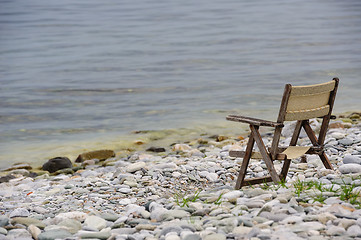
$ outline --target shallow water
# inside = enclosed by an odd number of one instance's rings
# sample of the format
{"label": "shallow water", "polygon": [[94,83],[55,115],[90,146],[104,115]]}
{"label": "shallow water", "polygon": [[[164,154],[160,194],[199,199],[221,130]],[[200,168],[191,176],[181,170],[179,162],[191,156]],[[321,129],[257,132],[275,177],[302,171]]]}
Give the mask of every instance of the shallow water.
{"label": "shallow water", "polygon": [[357,1],[253,1],[134,1],[104,2],[89,0],[51,2],[43,0],[21,1],[0,1],[0,167],[16,162],[43,163],[47,158],[62,155],[73,157],[83,151],[107,147],[117,150],[128,147],[129,142],[140,137],[130,133],[135,130],[155,130],[174,129],[171,135],[175,140],[183,135],[219,132],[229,132],[235,125],[223,119],[229,113],[241,113],[275,120],[284,84],[289,83],[301,85],[328,81],[337,76],[341,81],[334,112],[341,112],[361,109],[360,79],[361,73],[361,3]]}

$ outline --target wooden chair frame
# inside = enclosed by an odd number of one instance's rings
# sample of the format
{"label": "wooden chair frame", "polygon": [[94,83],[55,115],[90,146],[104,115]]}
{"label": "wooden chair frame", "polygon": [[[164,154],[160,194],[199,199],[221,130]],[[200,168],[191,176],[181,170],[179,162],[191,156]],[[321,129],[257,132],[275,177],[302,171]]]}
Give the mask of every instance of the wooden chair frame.
{"label": "wooden chair frame", "polygon": [[[246,151],[230,151],[229,155],[232,157],[243,157],[243,160],[236,183],[235,189],[239,189],[243,186],[257,184],[271,181],[278,183],[285,180],[288,172],[291,161],[286,154],[282,153],[286,148],[284,147],[279,147],[279,143],[282,130],[285,121],[293,120],[297,121],[289,146],[296,146],[302,127],[312,143],[312,145],[305,154],[317,154],[320,158],[327,169],[334,169],[324,151],[324,142],[332,111],[339,82],[339,78],[334,78],[329,83],[306,86],[298,86],[294,87],[290,84],[286,84],[285,87],[277,122],[263,120],[249,117],[234,115],[228,115],[226,119],[232,121],[240,122],[249,124],[251,133],[246,147]],[[324,88],[324,86],[332,86],[327,93],[327,101],[323,106],[314,108],[307,110],[295,111],[301,114],[292,116],[292,112],[288,110],[291,95],[296,91],[306,91],[306,101],[308,96],[312,97],[316,91],[324,91],[319,89]],[[270,174],[269,176],[249,179],[245,179],[248,166],[253,153],[252,150],[256,142],[259,149],[259,154],[264,161]],[[271,147],[267,149],[258,130],[262,126],[275,128]],[[309,124],[309,118],[322,117],[322,123],[318,138]],[[273,162],[275,160],[281,160],[284,162],[280,174],[276,172]]]}

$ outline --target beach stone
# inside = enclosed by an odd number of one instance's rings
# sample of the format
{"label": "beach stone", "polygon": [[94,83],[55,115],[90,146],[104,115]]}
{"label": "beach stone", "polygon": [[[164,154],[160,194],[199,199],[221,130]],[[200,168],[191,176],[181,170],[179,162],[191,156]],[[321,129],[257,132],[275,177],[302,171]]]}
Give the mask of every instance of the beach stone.
{"label": "beach stone", "polygon": [[172,149],[173,151],[180,152],[187,152],[191,150],[192,149],[189,145],[185,144],[175,144]]}
{"label": "beach stone", "polygon": [[25,229],[12,229],[7,232],[7,238],[5,239],[10,239],[10,240],[14,239],[14,240],[18,239],[25,240],[32,240],[32,235]]}
{"label": "beach stone", "polygon": [[326,213],[317,214],[319,215],[317,216],[319,221],[323,224],[325,224],[330,220],[332,221],[338,218],[332,214],[328,212],[324,212]]}
{"label": "beach stone", "polygon": [[240,226],[236,227],[232,230],[233,235],[234,234],[244,236],[248,234],[252,229],[252,227]]}
{"label": "beach stone", "polygon": [[170,226],[163,228],[161,232],[160,231],[160,236],[163,236],[168,234],[169,233],[173,232],[177,234],[178,236],[182,231],[183,229],[179,226]]}
{"label": "beach stone", "polygon": [[355,224],[356,224],[356,220],[343,218],[343,219],[340,220],[339,225],[340,226],[344,228],[345,229],[347,229],[351,226]]}
{"label": "beach stone", "polygon": [[30,214],[28,210],[24,208],[17,208],[11,212],[9,216],[10,218],[19,217],[28,217]]}
{"label": "beach stone", "polygon": [[161,215],[161,219],[166,220],[164,219],[175,218],[181,218],[179,219],[185,218],[190,216],[190,213],[183,210],[169,210],[165,212]]}
{"label": "beach stone", "polygon": [[216,173],[207,173],[206,177],[210,182],[214,182],[218,180],[218,174]]}
{"label": "beach stone", "polygon": [[242,191],[236,190],[235,191],[231,191],[222,195],[222,199],[228,199],[226,200],[231,201],[235,200],[234,201],[238,198],[243,196],[244,195]]}
{"label": "beach stone", "polygon": [[80,229],[81,231],[82,226],[80,222],[74,219],[66,219],[62,221],[57,225],[59,226],[63,226],[67,229],[66,230],[73,234],[77,233]]}
{"label": "beach stone", "polygon": [[337,139],[341,139],[346,137],[346,134],[341,132],[334,132],[330,134],[330,137]]}
{"label": "beach stone", "polygon": [[126,167],[126,171],[130,173],[133,173],[146,167],[146,163],[142,161],[138,162],[131,164]]}
{"label": "beach stone", "polygon": [[3,227],[9,224],[9,218],[3,215],[0,215],[0,227]]}
{"label": "beach stone", "polygon": [[172,234],[168,234],[170,235],[165,236],[164,240],[181,240],[181,239],[178,235]]}
{"label": "beach stone", "polygon": [[184,238],[183,236],[182,240],[202,240],[200,236],[198,234],[194,233],[189,233],[191,234],[187,234]]}
{"label": "beach stone", "polygon": [[83,239],[90,238],[104,239],[108,239],[111,235],[110,231],[112,230],[110,228],[106,228],[104,229],[103,229],[99,232],[86,231],[82,230],[77,233],[76,236],[78,236]]}
{"label": "beach stone", "polygon": [[260,188],[255,188],[253,189],[245,189],[244,192],[247,197],[251,198],[264,194],[268,193],[268,192]]}
{"label": "beach stone", "polygon": [[67,168],[71,168],[72,166],[72,164],[68,157],[57,157],[55,158],[49,159],[42,167],[42,169],[51,173],[53,173],[59,170]]}
{"label": "beach stone", "polygon": [[73,235],[69,232],[63,229],[59,229],[55,230],[51,230],[43,232],[38,235],[38,240],[48,240],[63,239],[67,238],[72,236]]}
{"label": "beach stone", "polygon": [[338,143],[344,145],[352,145],[354,142],[354,140],[349,138],[346,138],[339,140]]}
{"label": "beach stone", "polygon": [[8,232],[5,228],[1,227],[0,228],[0,240],[2,239],[1,236],[2,235],[6,235]]}
{"label": "beach stone", "polygon": [[361,164],[361,158],[357,156],[351,155],[345,155],[345,157],[343,159],[343,163],[346,164],[350,164],[352,163],[357,164]]}
{"label": "beach stone", "polygon": [[39,235],[40,235],[41,231],[39,228],[34,225],[30,225],[28,228],[29,233],[30,233],[35,240],[37,240]]}
{"label": "beach stone", "polygon": [[114,213],[108,213],[104,212],[106,213],[100,213],[99,216],[104,219],[108,221],[115,222],[118,218],[119,220],[119,215]]}
{"label": "beach stone", "polygon": [[339,169],[340,172],[344,174],[357,173],[361,173],[361,166],[360,164],[350,163],[349,164],[345,164],[340,166]]}
{"label": "beach stone", "polygon": [[83,153],[79,155],[75,161],[76,162],[82,162],[88,160],[97,159],[101,161],[105,160],[109,158],[117,156],[113,150],[95,150],[97,151],[92,151]]}
{"label": "beach stone", "polygon": [[94,228],[100,231],[101,230],[107,226],[107,221],[100,217],[96,216],[89,216],[85,219],[84,224],[86,226],[92,228]]}
{"label": "beach stone", "polygon": [[347,229],[347,233],[349,236],[356,237],[361,237],[361,227],[357,225],[353,225],[351,226]]}
{"label": "beach stone", "polygon": [[317,222],[303,222],[298,224],[297,224],[293,230],[295,233],[297,230],[301,230],[301,232],[313,230],[319,231],[325,229],[325,225],[321,223]]}
{"label": "beach stone", "polygon": [[73,219],[82,222],[85,220],[88,215],[86,213],[78,211],[76,211],[72,212],[60,213],[54,218],[59,222],[60,222],[67,219]]}
{"label": "beach stone", "polygon": [[327,235],[335,236],[339,236],[344,235],[346,231],[343,227],[335,226],[329,226],[331,227],[327,229],[326,232]]}
{"label": "beach stone", "polygon": [[28,217],[15,217],[11,219],[11,224],[15,225],[16,224],[21,224],[27,226],[33,225],[41,229],[44,229],[46,225],[41,221],[37,219]]}
{"label": "beach stone", "polygon": [[203,240],[226,240],[226,235],[221,234],[217,233],[213,234],[210,234],[204,237],[203,236]]}
{"label": "beach stone", "polygon": [[143,230],[147,230],[152,231],[156,229],[157,227],[156,225],[148,224],[139,224],[136,226],[136,230],[140,231]]}

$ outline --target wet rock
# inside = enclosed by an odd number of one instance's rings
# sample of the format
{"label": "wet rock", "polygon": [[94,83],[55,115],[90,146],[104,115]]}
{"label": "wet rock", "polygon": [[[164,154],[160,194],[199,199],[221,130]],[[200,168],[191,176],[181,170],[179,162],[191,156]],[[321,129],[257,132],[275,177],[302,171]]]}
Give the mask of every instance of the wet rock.
{"label": "wet rock", "polygon": [[57,171],[62,169],[71,168],[72,166],[72,164],[68,157],[57,157],[49,160],[42,166],[42,169],[48,171],[48,172],[53,173]]}
{"label": "wet rock", "polygon": [[16,178],[14,175],[10,174],[8,174],[8,175],[0,177],[0,183],[8,182],[12,179]]}
{"label": "wet rock", "polygon": [[76,162],[82,162],[86,160],[98,159],[98,160],[102,161],[112,157],[115,157],[116,155],[114,151],[112,150],[95,150],[97,151],[92,151],[83,153],[79,155],[75,161]]}
{"label": "wet rock", "polygon": [[25,163],[17,163],[19,164],[15,164],[8,168],[2,169],[0,170],[3,171],[10,171],[14,170],[21,169],[31,170],[32,168],[29,164]]}
{"label": "wet rock", "polygon": [[151,147],[145,150],[147,151],[159,153],[160,152],[164,152],[167,150],[165,148],[159,147]]}

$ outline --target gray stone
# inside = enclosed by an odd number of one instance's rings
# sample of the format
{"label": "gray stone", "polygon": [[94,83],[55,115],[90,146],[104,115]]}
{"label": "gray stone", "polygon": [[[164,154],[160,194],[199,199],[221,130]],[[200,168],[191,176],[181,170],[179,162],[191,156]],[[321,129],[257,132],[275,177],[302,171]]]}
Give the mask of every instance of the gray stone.
{"label": "gray stone", "polygon": [[100,231],[101,230],[106,227],[106,220],[103,219],[103,218],[96,216],[89,216],[85,219],[84,224],[86,226],[92,228],[94,228]]}
{"label": "gray stone", "polygon": [[231,191],[222,195],[222,199],[227,199],[229,201],[236,199],[243,196],[244,195],[242,191],[236,190],[235,191]]}
{"label": "gray stone", "polygon": [[[7,239],[12,239],[17,240],[15,239],[28,240],[32,240],[32,237],[30,233],[25,229],[11,229],[13,230],[9,230],[7,234]],[[43,239],[38,239],[41,240]]]}
{"label": "gray stone", "polygon": [[104,228],[106,229],[103,229],[99,232],[83,231],[79,231],[76,235],[83,239],[88,238],[108,239],[111,235],[110,230],[112,229],[108,228]]}
{"label": "gray stone", "polygon": [[339,236],[344,235],[345,231],[346,232],[344,228],[343,227],[335,226],[331,226],[331,227],[327,229],[326,234],[328,235],[335,236]]}
{"label": "gray stone", "polygon": [[192,233],[187,235],[181,240],[202,240],[202,239],[199,235],[195,233]]}
{"label": "gray stone", "polygon": [[11,212],[9,216],[10,218],[19,217],[28,217],[30,214],[28,210],[24,208],[23,208],[19,207],[21,208],[16,208],[15,210]]}
{"label": "gray stone", "polygon": [[261,212],[259,216],[266,218],[273,221],[278,222],[283,220],[289,216],[288,214],[283,213],[279,213],[275,214],[277,213],[265,212]]}
{"label": "gray stone", "polygon": [[80,222],[74,219],[66,219],[62,221],[57,225],[59,226],[63,226],[67,229],[66,230],[73,234],[77,233],[77,232],[82,229],[80,228],[82,227]]}
{"label": "gray stone", "polygon": [[246,236],[252,229],[251,227],[239,226],[237,227],[235,227],[232,232],[233,233],[237,235]]}
{"label": "gray stone", "polygon": [[343,163],[346,164],[354,163],[357,164],[361,164],[361,158],[357,156],[353,155],[345,155],[345,157],[343,159]]}
{"label": "gray stone", "polygon": [[162,236],[166,235],[171,232],[175,232],[178,236],[182,231],[182,228],[179,226],[168,226],[170,227],[166,227],[161,231],[160,236]]}
{"label": "gray stone", "polygon": [[65,230],[61,229],[56,229],[58,230],[51,230],[40,233],[38,237],[38,240],[51,240],[60,239],[64,239],[68,237],[71,237],[72,235],[71,233]]}
{"label": "gray stone", "polygon": [[130,173],[133,173],[146,167],[146,163],[142,161],[138,162],[131,164],[126,167],[126,171]]}
{"label": "gray stone", "polygon": [[0,228],[0,234],[6,235],[8,232],[5,228],[1,227]]}
{"label": "gray stone", "polygon": [[5,216],[1,215],[0,216],[0,227],[3,227],[9,224],[9,218]]}
{"label": "gray stone", "polygon": [[351,226],[347,229],[347,233],[349,236],[356,237],[361,237],[361,227],[357,225],[353,225]]}
{"label": "gray stone", "polygon": [[345,138],[340,140],[339,139],[338,143],[344,145],[348,146],[346,145],[352,145],[354,142],[354,140],[349,138]]}
{"label": "gray stone", "polygon": [[170,210],[165,212],[161,215],[161,219],[165,220],[166,219],[181,218],[179,219],[185,218],[190,216],[190,213],[183,210]]}
{"label": "gray stone", "polygon": [[361,166],[360,164],[350,163],[351,164],[346,164],[342,165],[339,167],[339,171],[344,174],[355,173],[361,173]]}
{"label": "gray stone", "polygon": [[15,217],[11,219],[11,223],[14,225],[17,224],[21,224],[27,226],[33,225],[41,229],[44,229],[46,225],[41,221],[37,219],[28,217]]}
{"label": "gray stone", "polygon": [[226,240],[226,235],[221,234],[217,233],[213,234],[211,234],[204,237],[203,236],[203,240]]}

